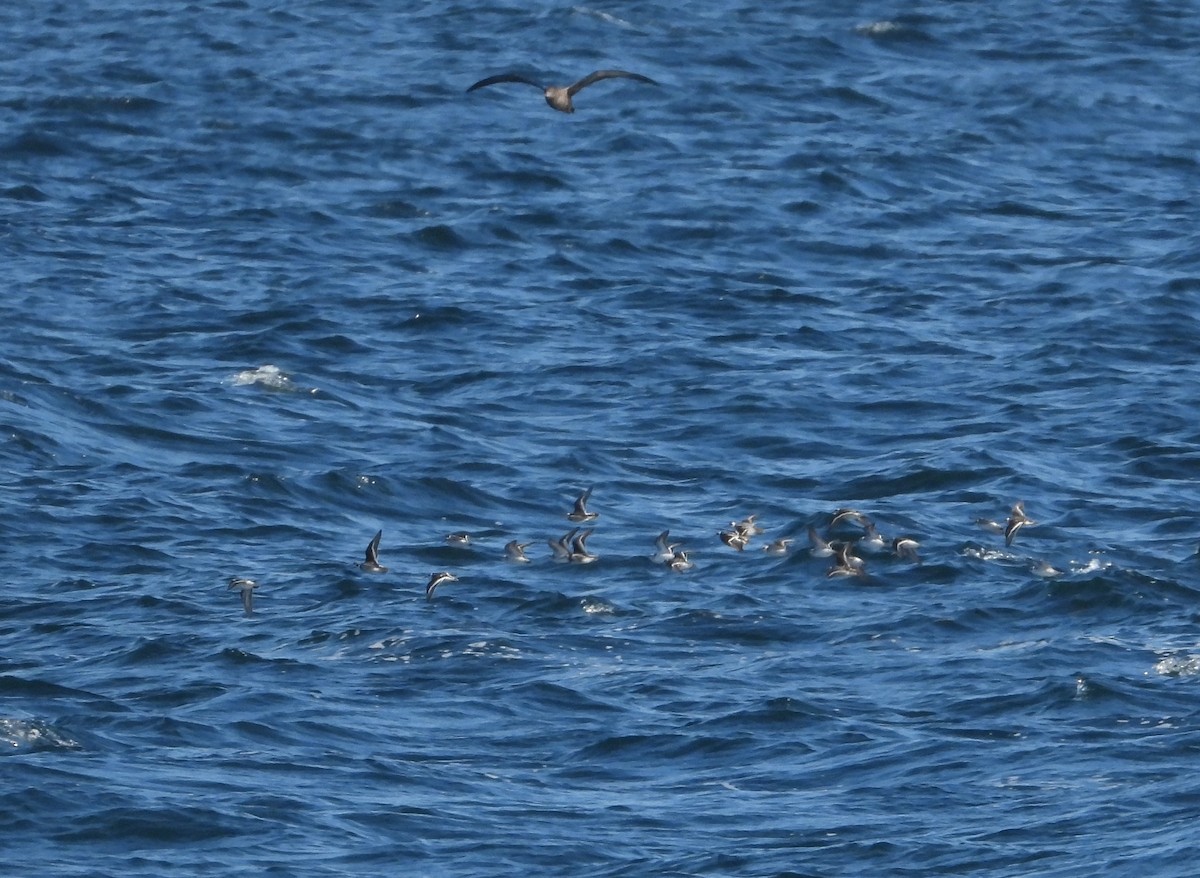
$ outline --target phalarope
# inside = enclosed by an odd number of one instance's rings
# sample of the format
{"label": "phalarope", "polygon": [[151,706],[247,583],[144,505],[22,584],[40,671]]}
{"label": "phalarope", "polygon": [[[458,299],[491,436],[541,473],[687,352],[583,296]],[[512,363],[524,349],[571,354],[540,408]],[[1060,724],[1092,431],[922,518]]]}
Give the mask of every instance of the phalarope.
{"label": "phalarope", "polygon": [[569,561],[571,553],[571,542],[580,529],[576,528],[556,540],[553,539],[546,541],[552,550],[555,561]]}
{"label": "phalarope", "polygon": [[593,529],[587,529],[576,535],[571,543],[571,549],[567,560],[573,563],[590,563],[596,561],[598,556],[588,551],[586,547],[586,541],[594,531]]}
{"label": "phalarope", "polygon": [[845,542],[833,544],[836,559],[835,563],[827,573],[827,577],[848,576],[865,576],[865,568],[863,560],[851,553],[852,543]]}
{"label": "phalarope", "polygon": [[920,544],[914,539],[906,537],[897,537],[892,542],[893,552],[902,559],[910,560],[920,564],[920,559],[917,550]]}
{"label": "phalarope", "polygon": [[668,566],[675,572],[682,572],[692,569],[695,565],[688,557],[686,551],[679,550],[674,552],[672,559],[668,562]]}
{"label": "phalarope", "polygon": [[525,549],[532,545],[529,543],[520,543],[515,538],[505,545],[506,560],[517,563],[527,563],[531,561],[525,554]]}
{"label": "phalarope", "polygon": [[582,493],[576,501],[573,510],[567,514],[568,520],[575,522],[593,521],[599,517],[599,513],[589,512],[586,508],[586,504],[592,493],[592,488],[589,488]]}
{"label": "phalarope", "polygon": [[807,530],[810,546],[810,554],[815,557],[832,557],[835,553],[833,548],[829,542],[820,536],[814,527],[810,525]]}
{"label": "phalarope", "polygon": [[446,571],[432,573],[426,588],[426,596],[427,600],[432,599],[434,593],[438,586],[447,582],[459,581],[456,576]]}
{"label": "phalarope", "polygon": [[838,508],[833,514],[831,521],[829,522],[828,529],[831,530],[844,522],[850,522],[865,529],[872,523],[869,517],[856,510],[848,508]]}
{"label": "phalarope", "polygon": [[228,590],[240,590],[244,610],[245,614],[249,615],[253,613],[253,590],[259,585],[254,579],[235,577],[229,580],[228,586]]}
{"label": "phalarope", "polygon": [[718,536],[725,544],[739,551],[743,551],[747,544],[748,540],[741,532],[734,530],[732,531],[719,531]]}
{"label": "phalarope", "polygon": [[1027,516],[1024,509],[1023,501],[1017,501],[1012,508],[1009,518],[1007,520],[1004,533],[1006,545],[1011,545],[1019,529],[1025,526],[1031,526],[1037,523]]}
{"label": "phalarope", "polygon": [[791,538],[781,538],[773,541],[763,547],[763,551],[769,554],[776,555],[784,555],[788,553],[790,544],[795,541]]}
{"label": "phalarope", "polygon": [[382,534],[382,530],[379,530],[368,545],[365,554],[365,560],[359,565],[362,570],[373,573],[384,573],[388,571],[388,568],[381,565],[378,559],[378,552]]}
{"label": "phalarope", "polygon": [[666,563],[670,563],[673,559],[680,544],[669,544],[669,530],[665,530],[659,534],[655,541],[656,552],[650,556],[652,561]]}

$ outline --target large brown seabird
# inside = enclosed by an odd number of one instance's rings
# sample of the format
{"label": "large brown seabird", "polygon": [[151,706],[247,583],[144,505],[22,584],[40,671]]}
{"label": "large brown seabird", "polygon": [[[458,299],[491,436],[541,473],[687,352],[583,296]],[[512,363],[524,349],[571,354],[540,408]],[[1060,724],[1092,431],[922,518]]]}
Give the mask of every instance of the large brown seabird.
{"label": "large brown seabird", "polygon": [[596,82],[611,78],[627,78],[650,84],[657,85],[655,81],[643,75],[620,70],[599,70],[591,73],[572,85],[568,86],[543,86],[539,83],[517,73],[507,73],[495,75],[478,81],[465,91],[469,92],[495,84],[513,82],[530,85],[543,90],[544,97],[549,106],[562,112],[574,113],[572,97],[582,89]]}

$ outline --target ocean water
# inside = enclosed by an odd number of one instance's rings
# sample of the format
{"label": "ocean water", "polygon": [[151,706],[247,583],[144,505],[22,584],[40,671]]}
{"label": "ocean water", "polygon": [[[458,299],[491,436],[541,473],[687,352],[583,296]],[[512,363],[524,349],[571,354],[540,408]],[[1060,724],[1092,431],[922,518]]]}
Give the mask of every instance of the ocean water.
{"label": "ocean water", "polygon": [[[12,874],[143,877],[211,874],[496,876],[1193,875],[1200,801],[1200,520],[1200,23],[1191,6],[1163,0],[988,4],[482,3],[60,3],[46,1],[0,9],[0,255],[0,518],[6,586],[0,592],[0,860]],[[837,577],[808,544],[842,507],[862,511],[884,536],[919,540],[920,563],[856,542],[866,575]],[[601,81],[576,94],[574,115],[555,112],[526,84],[465,88],[498,71],[558,84],[613,66],[655,79]],[[554,563],[548,543],[577,526],[565,516],[589,487],[594,563]],[[681,573],[649,558],[666,528],[695,564]],[[716,535],[752,513],[766,530],[739,553]],[[1032,520],[1010,543],[976,520],[1005,520],[1018,500]],[[227,584],[233,576],[256,580],[252,614]],[[385,574],[358,568],[376,530]],[[527,541],[529,564],[506,562],[503,545]],[[458,576],[426,599],[425,582],[440,569]],[[760,550],[790,536],[788,555]]]}

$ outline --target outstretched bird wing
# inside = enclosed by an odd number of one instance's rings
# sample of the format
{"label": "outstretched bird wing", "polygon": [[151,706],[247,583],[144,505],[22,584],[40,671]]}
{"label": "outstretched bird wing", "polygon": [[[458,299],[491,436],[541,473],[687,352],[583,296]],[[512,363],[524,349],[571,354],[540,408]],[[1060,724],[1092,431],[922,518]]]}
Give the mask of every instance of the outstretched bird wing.
{"label": "outstretched bird wing", "polygon": [[382,534],[382,530],[379,530],[368,545],[365,554],[365,563],[374,564],[378,564],[378,552]]}
{"label": "outstretched bird wing", "polygon": [[542,90],[542,85],[528,78],[516,73],[503,73],[486,78],[475,83],[465,91],[470,92],[481,88],[500,83],[513,82],[527,84]]}
{"label": "outstretched bird wing", "polygon": [[655,81],[643,75],[620,70],[599,70],[591,73],[568,88],[568,95],[573,96],[582,89],[598,81],[611,78],[628,78],[647,83],[657,85]]}
{"label": "outstretched bird wing", "polygon": [[575,502],[572,514],[579,515],[587,515],[586,504],[592,493],[592,488],[590,487],[579,496]]}

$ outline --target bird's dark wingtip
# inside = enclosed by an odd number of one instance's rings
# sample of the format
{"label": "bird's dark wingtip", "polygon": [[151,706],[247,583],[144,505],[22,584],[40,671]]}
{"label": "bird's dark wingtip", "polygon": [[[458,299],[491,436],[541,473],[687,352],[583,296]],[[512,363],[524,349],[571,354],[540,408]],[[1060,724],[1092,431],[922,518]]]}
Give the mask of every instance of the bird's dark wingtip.
{"label": "bird's dark wingtip", "polygon": [[467,88],[465,92],[471,92],[478,89],[492,85],[502,83],[518,83],[532,86],[541,89],[541,85],[529,78],[520,74],[509,72],[490,76],[476,82]]}

